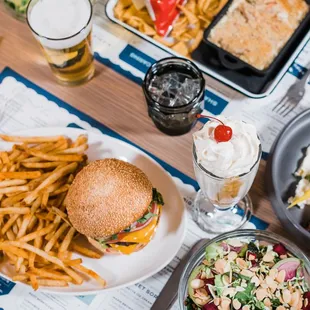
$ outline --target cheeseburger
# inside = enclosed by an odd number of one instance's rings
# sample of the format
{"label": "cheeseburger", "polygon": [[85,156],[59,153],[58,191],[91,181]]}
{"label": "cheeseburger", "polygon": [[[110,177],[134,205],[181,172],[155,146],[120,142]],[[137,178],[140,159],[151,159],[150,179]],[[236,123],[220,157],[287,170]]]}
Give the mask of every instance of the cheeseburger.
{"label": "cheeseburger", "polygon": [[100,250],[107,253],[124,254],[130,254],[141,249],[148,244],[154,235],[158,224],[162,205],[164,204],[161,194],[154,188],[148,178],[142,170],[133,165],[123,161],[115,159],[105,159],[92,162],[81,170],[75,178],[68,192],[65,202],[68,213],[69,219],[76,230],[87,237],[91,244]]}

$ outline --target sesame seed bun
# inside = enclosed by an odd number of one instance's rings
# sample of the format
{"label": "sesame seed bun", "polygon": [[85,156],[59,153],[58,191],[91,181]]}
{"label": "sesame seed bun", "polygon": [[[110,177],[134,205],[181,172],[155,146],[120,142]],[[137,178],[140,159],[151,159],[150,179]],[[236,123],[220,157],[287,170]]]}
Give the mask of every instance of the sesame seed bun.
{"label": "sesame seed bun", "polygon": [[65,202],[69,218],[72,224],[78,232],[92,238],[106,238],[121,231],[129,226],[144,215],[152,200],[152,185],[144,172],[135,166],[126,162],[115,159],[105,159],[92,162],[81,170],[75,178],[68,192]]}

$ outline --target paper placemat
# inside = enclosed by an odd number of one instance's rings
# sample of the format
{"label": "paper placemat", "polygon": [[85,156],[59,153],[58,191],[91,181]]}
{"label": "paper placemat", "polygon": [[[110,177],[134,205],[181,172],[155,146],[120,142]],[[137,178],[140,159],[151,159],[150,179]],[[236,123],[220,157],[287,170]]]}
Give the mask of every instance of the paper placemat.
{"label": "paper placemat", "polygon": [[[35,309],[48,310],[84,309],[117,310],[128,310],[149,309],[153,303],[174,269],[182,257],[197,240],[208,237],[192,220],[188,211],[188,221],[186,237],[181,249],[171,263],[161,271],[148,279],[135,285],[119,290],[96,295],[80,296],[59,296],[38,292],[33,292],[31,288],[27,288],[4,279],[0,277],[0,310],[15,310],[19,309],[26,310]],[[105,134],[132,144],[132,143],[114,131],[52,95],[7,67],[0,75],[0,132],[9,133],[29,128],[46,127],[76,127],[101,134]],[[150,153],[146,152],[162,165],[173,177],[184,199],[186,206],[190,209],[198,187],[197,182]],[[245,228],[266,229],[268,225],[254,216]],[[179,309],[176,304],[173,309]]]}
{"label": "paper placemat", "polygon": [[[222,114],[228,116],[238,117],[244,121],[253,123],[258,130],[262,142],[263,152],[263,158],[266,158],[276,137],[289,121],[304,110],[310,107],[310,81],[307,86],[307,91],[303,99],[293,111],[288,116],[283,117],[272,110],[285,94],[289,87],[302,77],[307,70],[305,66],[310,65],[310,40],[304,48],[276,88],[268,97],[260,99],[252,99],[243,95],[214,79],[205,75],[206,82],[205,99],[205,114],[212,115]],[[108,0],[98,0],[95,6],[95,23],[93,31],[93,45],[96,59],[100,62],[108,66],[124,76],[140,85],[150,65],[159,59],[172,56],[169,53],[137,36],[119,25],[112,22],[107,18],[105,11],[105,4]]]}

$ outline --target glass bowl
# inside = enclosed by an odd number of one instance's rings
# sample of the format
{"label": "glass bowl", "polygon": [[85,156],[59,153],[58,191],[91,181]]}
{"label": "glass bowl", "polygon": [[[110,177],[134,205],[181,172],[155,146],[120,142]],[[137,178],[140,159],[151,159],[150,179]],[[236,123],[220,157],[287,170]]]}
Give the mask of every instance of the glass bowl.
{"label": "glass bowl", "polygon": [[310,284],[310,263],[309,259],[305,253],[292,242],[276,234],[267,231],[253,230],[236,230],[238,231],[229,232],[221,235],[209,241],[209,242],[199,249],[196,252],[189,260],[181,276],[178,291],[178,298],[179,306],[180,310],[186,310],[184,303],[187,297],[188,293],[188,280],[193,270],[204,260],[205,250],[208,246],[214,243],[223,241],[232,238],[246,240],[244,239],[254,240],[258,240],[262,242],[267,243],[272,245],[280,243],[284,245],[288,251],[296,257],[300,259],[304,262],[304,272],[305,278],[307,283]]}

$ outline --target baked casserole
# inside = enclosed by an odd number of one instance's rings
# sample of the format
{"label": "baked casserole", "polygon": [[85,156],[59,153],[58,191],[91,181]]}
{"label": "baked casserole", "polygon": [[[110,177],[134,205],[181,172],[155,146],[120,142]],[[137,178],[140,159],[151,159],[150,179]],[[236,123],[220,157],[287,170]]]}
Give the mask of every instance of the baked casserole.
{"label": "baked casserole", "polygon": [[309,7],[304,0],[233,0],[226,13],[213,28],[208,36],[208,40],[217,46],[259,70],[267,69],[298,27],[309,10]]}

